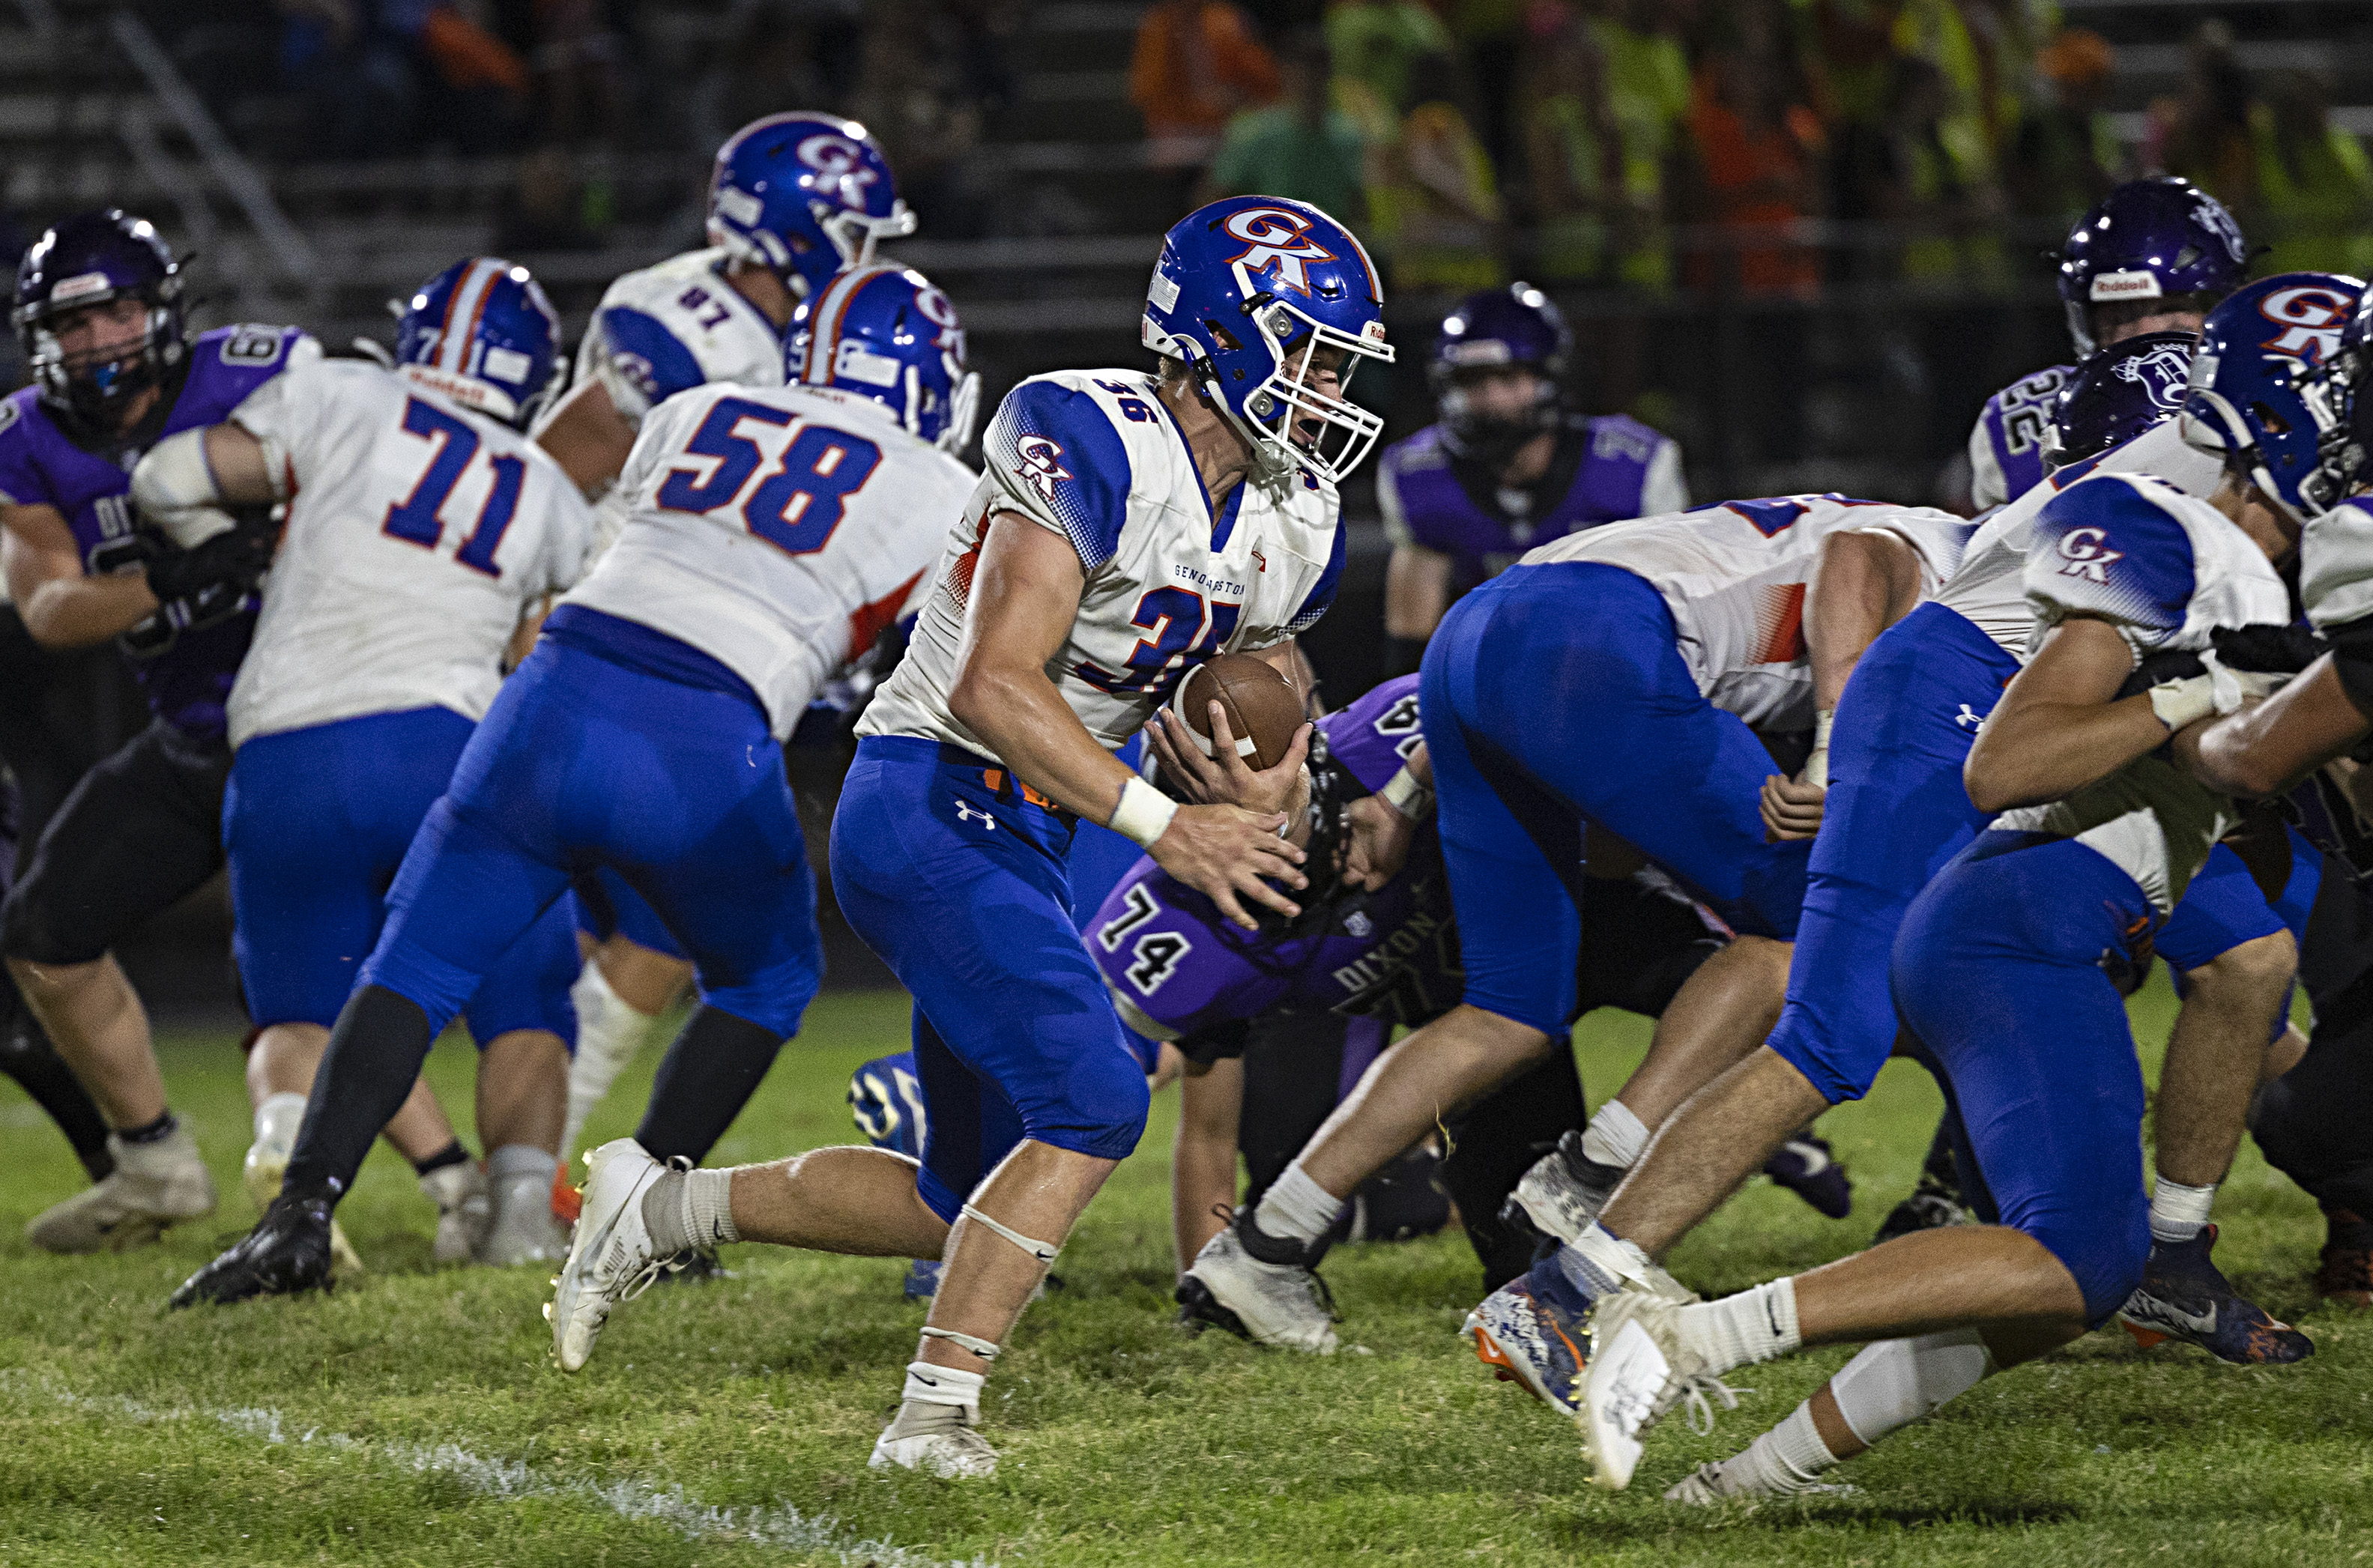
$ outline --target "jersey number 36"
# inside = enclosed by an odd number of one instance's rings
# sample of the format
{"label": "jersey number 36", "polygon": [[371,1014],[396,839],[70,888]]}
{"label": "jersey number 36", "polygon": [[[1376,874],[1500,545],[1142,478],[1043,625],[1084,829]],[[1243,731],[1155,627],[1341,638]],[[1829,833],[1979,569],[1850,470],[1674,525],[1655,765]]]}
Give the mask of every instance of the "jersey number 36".
{"label": "jersey number 36", "polygon": [[[831,427],[802,421],[790,411],[729,396],[719,400],[682,448],[685,455],[716,460],[704,477],[698,468],[673,468],[657,493],[659,507],[696,515],[717,512],[736,505],[748,532],[792,556],[822,551],[845,515],[847,504],[880,465],[882,453],[874,442]],[[744,434],[746,425],[789,429],[789,438],[770,465],[761,441],[773,445],[771,430]]]}

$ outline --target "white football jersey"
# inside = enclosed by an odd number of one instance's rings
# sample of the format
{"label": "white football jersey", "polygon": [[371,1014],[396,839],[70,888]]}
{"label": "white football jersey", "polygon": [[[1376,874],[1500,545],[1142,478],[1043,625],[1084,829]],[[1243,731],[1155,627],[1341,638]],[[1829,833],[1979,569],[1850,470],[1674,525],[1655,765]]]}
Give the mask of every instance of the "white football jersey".
{"label": "white football jersey", "polygon": [[[2092,475],[2061,492],[2035,516],[2021,577],[2038,639],[2071,613],[2101,618],[2114,626],[2140,658],[2160,651],[2206,651],[2214,628],[2290,621],[2288,593],[2260,546],[2211,505],[2146,474]],[[2075,837],[2131,875],[2163,913],[2171,909],[2215,845],[2239,820],[2229,797],[2212,791],[2169,760],[2153,754],[2059,802],[2004,813],[1993,825]]]}
{"label": "white football jersey", "polygon": [[1007,395],[984,438],[984,474],[947,541],[906,657],[859,721],[859,733],[923,736],[996,755],[948,712],[966,603],[988,519],[1009,512],[1069,538],[1087,573],[1072,630],[1045,671],[1088,731],[1108,750],[1123,744],[1189,669],[1216,654],[1271,648],[1312,626],[1331,603],[1346,556],[1335,488],[1296,471],[1271,484],[1240,483],[1214,512],[1185,440],[1144,370],[1062,371],[1028,380]]}
{"label": "white football jersey", "polygon": [[323,360],[292,369],[251,394],[229,416],[262,443],[277,497],[289,502],[286,526],[265,587],[253,638],[228,700],[228,734],[234,746],[249,738],[362,716],[434,706],[482,719],[500,685],[502,655],[527,605],[570,584],[583,568],[590,537],[590,512],[559,465],[511,427],[459,405],[405,375],[361,360]]}
{"label": "white football jersey", "polygon": [[787,737],[819,688],[844,663],[865,649],[905,603],[975,485],[965,465],[905,429],[882,404],[836,389],[796,385],[762,391],[713,383],[669,400],[648,419],[618,481],[630,510],[623,532],[567,601],[649,627],[707,653],[745,680],[766,706],[776,735]]}
{"label": "white football jersey", "polygon": [[2361,498],[2330,510],[2308,523],[2301,543],[2300,595],[2311,622],[2320,631],[2352,623],[2373,614],[2373,499]]}
{"label": "white football jersey", "polygon": [[2148,474],[2184,493],[2204,498],[2214,493],[2221,478],[2221,460],[2183,443],[2175,420],[2167,420],[2095,459],[2068,465],[2049,475],[1985,520],[1970,542],[1959,568],[1936,595],[1936,602],[1960,614],[2016,659],[2026,660],[2034,621],[2021,578],[2031,530],[2038,513],[2060,492],[2092,474]]}
{"label": "white football jersey", "polygon": [[599,377],[615,409],[637,429],[649,410],[667,398],[698,385],[719,381],[757,388],[777,388],[786,383],[784,333],[726,280],[726,252],[713,248],[687,252],[616,278],[604,292],[582,339],[575,375],[579,381]]}
{"label": "white football jersey", "polygon": [[1734,501],[1689,511],[1601,526],[1553,542],[1523,556],[1523,565],[1595,561],[1630,570],[1656,588],[1673,614],[1680,651],[1704,696],[1749,723],[1782,729],[1812,727],[1812,685],[1801,620],[1806,591],[1827,536],[1843,531],[1886,532],[1905,541],[1919,557],[1923,599],[1954,572],[1973,524],[1940,510],[1818,495]]}

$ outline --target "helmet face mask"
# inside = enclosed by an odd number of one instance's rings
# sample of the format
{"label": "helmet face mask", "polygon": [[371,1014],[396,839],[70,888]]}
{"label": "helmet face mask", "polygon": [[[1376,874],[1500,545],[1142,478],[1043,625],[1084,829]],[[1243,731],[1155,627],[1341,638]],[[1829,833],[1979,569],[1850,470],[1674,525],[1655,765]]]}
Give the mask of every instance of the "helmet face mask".
{"label": "helmet face mask", "polygon": [[1341,395],[1361,360],[1392,361],[1381,315],[1382,289],[1375,270],[1355,236],[1315,207],[1279,197],[1224,198],[1188,216],[1168,232],[1150,286],[1141,334],[1145,346],[1185,366],[1190,380],[1251,448],[1255,480],[1274,485],[1297,469],[1316,482],[1338,484],[1363,461],[1382,433],[1383,419]]}
{"label": "helmet face mask", "polygon": [[[1529,439],[1558,426],[1572,339],[1560,311],[1539,290],[1525,283],[1467,296],[1444,322],[1434,342],[1429,373],[1447,444],[1455,454],[1494,466],[1504,465]],[[1475,384],[1489,379],[1509,378],[1526,371],[1534,380],[1529,404],[1518,411],[1487,407],[1470,392]]]}
{"label": "helmet face mask", "polygon": [[2373,376],[2373,298],[2361,298],[2342,334],[2338,352],[2303,379],[2302,398],[2319,426],[2317,470],[2302,486],[2303,497],[2319,511],[2329,510],[2364,491],[2373,480],[2373,396],[2367,396]]}
{"label": "helmet face mask", "polygon": [[[50,229],[28,251],[18,269],[14,321],[44,404],[96,431],[112,434],[141,392],[162,382],[186,354],[180,265],[151,224],[114,209],[76,215]],[[133,325],[126,304],[138,305],[139,333],[122,336],[108,329]]]}

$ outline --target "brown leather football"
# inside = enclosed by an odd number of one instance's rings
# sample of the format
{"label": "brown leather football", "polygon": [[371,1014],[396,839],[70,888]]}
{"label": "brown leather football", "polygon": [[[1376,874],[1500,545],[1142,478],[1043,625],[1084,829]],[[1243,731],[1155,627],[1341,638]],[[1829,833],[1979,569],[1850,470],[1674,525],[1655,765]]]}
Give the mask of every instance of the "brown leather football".
{"label": "brown leather football", "polygon": [[1305,720],[1303,696],[1295,685],[1267,661],[1248,654],[1222,652],[1193,670],[1178,687],[1173,705],[1209,753],[1211,737],[1209,704],[1221,702],[1229,730],[1248,766],[1263,770],[1276,766],[1289,751],[1295,732]]}

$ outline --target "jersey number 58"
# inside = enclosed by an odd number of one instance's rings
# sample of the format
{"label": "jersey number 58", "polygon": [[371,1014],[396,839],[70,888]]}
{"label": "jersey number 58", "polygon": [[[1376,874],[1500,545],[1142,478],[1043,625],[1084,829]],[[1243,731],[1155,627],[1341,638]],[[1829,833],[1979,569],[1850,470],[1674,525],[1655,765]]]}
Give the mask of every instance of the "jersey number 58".
{"label": "jersey number 58", "polygon": [[[880,465],[882,453],[875,442],[827,427],[805,422],[790,411],[730,396],[718,402],[682,448],[687,456],[715,460],[704,477],[700,467],[672,468],[657,494],[657,505],[671,510],[705,515],[735,507],[749,532],[793,556],[822,551],[845,515],[847,504]],[[750,424],[789,430],[790,436],[770,466],[761,441],[772,446],[771,429],[744,433]]]}

